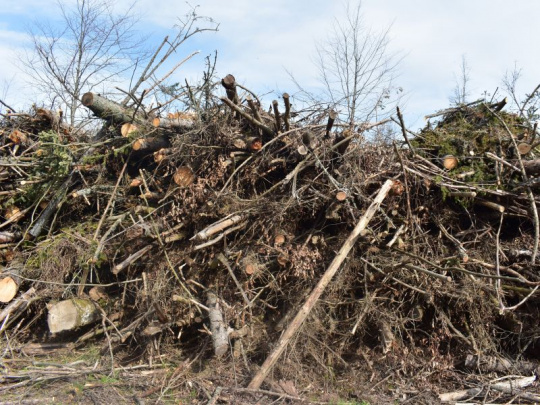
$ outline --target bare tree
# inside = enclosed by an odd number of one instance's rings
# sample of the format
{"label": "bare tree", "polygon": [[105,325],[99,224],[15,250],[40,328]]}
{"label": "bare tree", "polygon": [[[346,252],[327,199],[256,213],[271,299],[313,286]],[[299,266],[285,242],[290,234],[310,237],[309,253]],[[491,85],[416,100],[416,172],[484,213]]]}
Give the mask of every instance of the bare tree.
{"label": "bare tree", "polygon": [[401,89],[393,87],[393,83],[400,58],[389,50],[389,28],[378,32],[366,26],[363,21],[360,1],[348,1],[344,7],[344,18],[335,20],[332,30],[326,40],[317,47],[316,63],[326,96],[330,99],[336,108],[346,111],[348,123],[352,123],[368,119],[378,112],[394,99]]}
{"label": "bare tree", "polygon": [[453,96],[450,98],[450,102],[458,105],[462,104],[466,104],[469,96],[470,96],[469,83],[470,85],[470,68],[467,62],[466,56],[462,54],[459,76],[455,76],[456,83]]}
{"label": "bare tree", "polygon": [[525,94],[524,100],[520,101],[519,99],[517,87],[518,87],[518,83],[522,75],[522,70],[515,65],[512,71],[506,73],[502,81],[504,90],[508,93],[512,100],[513,107],[517,110],[519,115],[531,121],[536,121],[540,119],[540,83],[535,87],[531,93]]}
{"label": "bare tree", "polygon": [[134,17],[131,8],[118,15],[107,0],[77,0],[73,7],[68,7],[66,3],[58,2],[61,19],[60,23],[54,26],[48,23],[36,23],[30,32],[33,46],[32,52],[21,55],[21,60],[32,81],[32,85],[51,101],[51,107],[64,107],[66,117],[73,126],[77,120],[77,111],[82,93],[102,87],[103,84],[121,80],[122,74],[133,69],[137,60],[144,56],[141,50],[141,40],[135,35],[135,25],[137,21]]}

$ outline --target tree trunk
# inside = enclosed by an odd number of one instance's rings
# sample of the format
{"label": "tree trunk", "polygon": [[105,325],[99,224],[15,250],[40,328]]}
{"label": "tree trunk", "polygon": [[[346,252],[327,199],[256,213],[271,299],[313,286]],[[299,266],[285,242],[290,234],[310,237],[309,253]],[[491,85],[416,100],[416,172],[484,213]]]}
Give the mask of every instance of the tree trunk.
{"label": "tree trunk", "polygon": [[99,118],[111,121],[117,124],[131,123],[137,119],[134,112],[114,102],[94,93],[88,92],[83,95],[82,100],[82,104],[93,112]]}

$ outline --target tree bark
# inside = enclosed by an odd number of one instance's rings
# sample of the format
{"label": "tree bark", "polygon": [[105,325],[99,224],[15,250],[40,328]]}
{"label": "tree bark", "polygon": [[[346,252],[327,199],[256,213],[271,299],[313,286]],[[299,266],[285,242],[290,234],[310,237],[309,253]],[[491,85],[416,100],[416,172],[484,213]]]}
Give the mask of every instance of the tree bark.
{"label": "tree bark", "polygon": [[95,93],[88,92],[83,95],[82,100],[82,104],[89,109],[98,117],[103,119],[112,121],[114,123],[118,124],[131,123],[137,119],[134,112],[110,100]]}
{"label": "tree bark", "polygon": [[133,150],[138,151],[153,152],[157,151],[161,149],[168,148],[170,144],[168,137],[164,135],[158,135],[150,137],[140,138],[134,141],[133,146]]}
{"label": "tree bark", "polygon": [[228,339],[227,328],[223,319],[223,316],[218,301],[217,296],[212,292],[208,292],[207,297],[207,304],[209,308],[210,330],[212,333],[212,340],[216,357],[221,357],[228,351]]}
{"label": "tree bark", "polygon": [[195,116],[189,116],[187,114],[185,119],[180,117],[176,118],[159,118],[157,117],[152,120],[152,126],[157,127],[164,129],[171,130],[185,130],[194,129],[197,120]]}

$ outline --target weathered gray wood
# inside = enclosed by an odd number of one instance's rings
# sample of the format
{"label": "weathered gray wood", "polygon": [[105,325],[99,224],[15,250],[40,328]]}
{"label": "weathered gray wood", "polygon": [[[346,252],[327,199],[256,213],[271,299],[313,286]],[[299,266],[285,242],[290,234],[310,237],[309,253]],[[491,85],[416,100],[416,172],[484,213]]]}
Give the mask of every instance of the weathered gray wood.
{"label": "weathered gray wood", "polygon": [[73,298],[73,299],[62,301],[52,305],[49,309],[48,318],[48,325],[51,333],[56,333],[64,331],[73,330],[79,327],[87,325],[99,319],[100,312],[92,301],[83,299]]}

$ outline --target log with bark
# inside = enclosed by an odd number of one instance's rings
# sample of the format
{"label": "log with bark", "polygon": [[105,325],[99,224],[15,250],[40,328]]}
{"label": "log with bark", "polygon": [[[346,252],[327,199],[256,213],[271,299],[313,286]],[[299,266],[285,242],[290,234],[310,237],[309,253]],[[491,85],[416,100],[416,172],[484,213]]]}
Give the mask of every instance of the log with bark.
{"label": "log with bark", "polygon": [[75,298],[67,300],[61,301],[54,304],[50,305],[48,312],[48,325],[50,333],[55,333],[73,330],[92,323],[99,319],[100,319],[100,312],[97,306],[92,301],[84,299]]}
{"label": "log with bark", "polygon": [[228,341],[228,334],[227,327],[223,319],[223,315],[216,295],[212,292],[207,292],[207,305],[209,309],[210,330],[212,334],[212,339],[215,356],[220,357],[224,355],[227,351],[229,346]]}
{"label": "log with bark", "polygon": [[129,109],[96,93],[88,92],[83,95],[82,100],[82,104],[93,112],[97,117],[117,124],[132,123],[139,120],[144,122],[146,121],[145,117],[141,115],[137,115],[135,111]]}
{"label": "log with bark", "polygon": [[16,295],[19,289],[20,281],[20,274],[23,266],[11,264],[10,268],[4,270],[0,276],[0,303],[7,303],[11,301]]}

